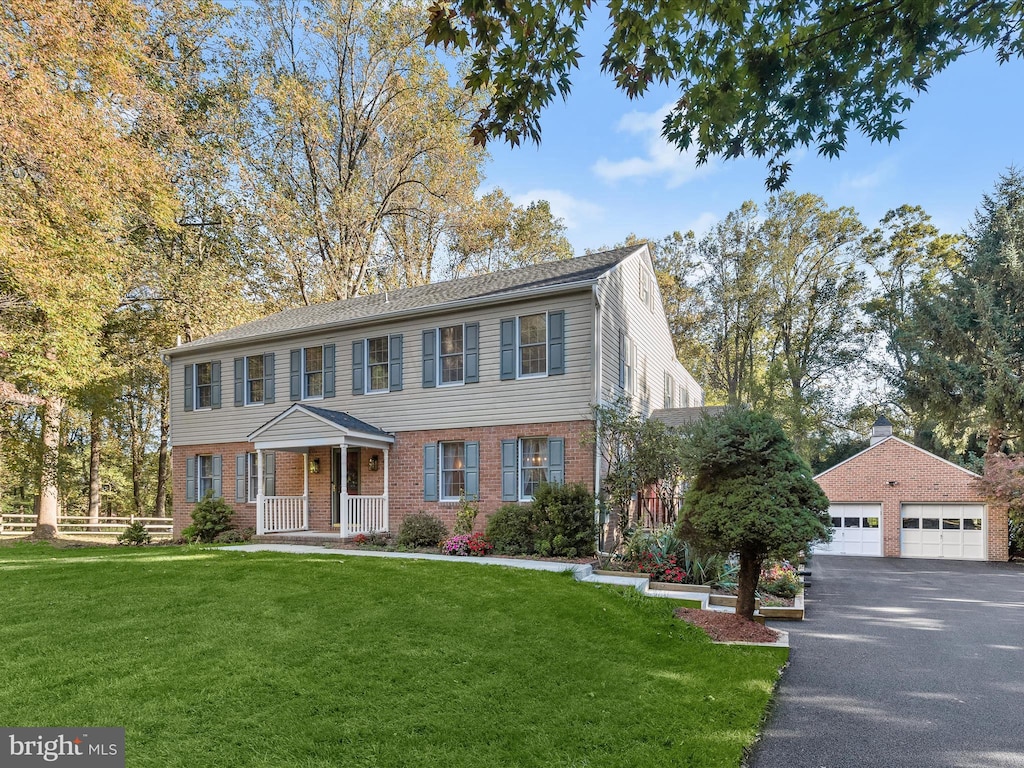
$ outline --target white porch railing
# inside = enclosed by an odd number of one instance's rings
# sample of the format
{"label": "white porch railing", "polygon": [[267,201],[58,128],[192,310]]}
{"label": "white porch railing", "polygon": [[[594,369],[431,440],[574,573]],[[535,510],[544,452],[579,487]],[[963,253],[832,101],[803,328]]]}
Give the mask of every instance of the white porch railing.
{"label": "white porch railing", "polygon": [[263,500],[263,533],[274,533],[303,530],[308,529],[308,512],[305,496],[265,496]]}
{"label": "white porch railing", "polygon": [[354,535],[382,532],[387,532],[389,528],[388,496],[360,496],[341,494],[342,508],[347,507],[347,514],[342,516],[341,523],[341,538],[347,538]]}

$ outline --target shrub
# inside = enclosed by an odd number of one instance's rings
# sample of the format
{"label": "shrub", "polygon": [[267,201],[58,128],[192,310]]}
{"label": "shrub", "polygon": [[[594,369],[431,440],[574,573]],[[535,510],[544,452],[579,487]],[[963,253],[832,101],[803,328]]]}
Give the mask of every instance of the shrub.
{"label": "shrub", "polygon": [[466,556],[484,556],[491,553],[495,547],[488,541],[483,533],[478,532],[471,534],[456,534],[444,541],[441,546],[442,553],[447,555]]}
{"label": "shrub", "polygon": [[676,577],[682,579],[681,583],[715,586],[727,591],[735,591],[738,563],[722,555],[701,553],[690,543],[678,538],[671,527],[653,530],[647,529],[636,529],[626,542],[624,556],[634,569],[652,574],[658,581],[675,581]]}
{"label": "shrub", "polygon": [[255,532],[253,528],[239,529],[232,528],[218,534],[214,539],[214,543],[243,543],[251,540]]}
{"label": "shrub", "polygon": [[785,561],[770,564],[770,566],[761,571],[757,590],[783,598],[794,598],[798,592],[800,587],[799,578],[795,568],[789,563]]}
{"label": "shrub", "polygon": [[145,545],[151,543],[151,536],[142,523],[135,520],[128,526],[124,532],[118,535],[117,540],[119,544],[132,545]]}
{"label": "shrub", "polygon": [[411,549],[425,547],[438,547],[443,540],[447,538],[448,532],[443,522],[436,517],[425,512],[409,515],[402,523],[397,540],[397,544],[400,548]]}
{"label": "shrub", "polygon": [[488,520],[485,534],[497,553],[512,555],[529,554],[534,553],[534,543],[536,536],[536,527],[533,516],[532,505],[506,504],[498,509]]}
{"label": "shrub", "polygon": [[186,540],[207,543],[213,542],[218,535],[232,528],[231,522],[234,512],[222,498],[212,496],[212,491],[208,491],[202,500],[196,505],[191,514],[194,523],[182,531],[182,535]]}
{"label": "shrub", "polygon": [[593,496],[582,484],[562,485],[543,483],[535,491],[532,508],[537,528],[534,546],[537,553],[545,556],[568,557],[588,556],[594,554],[596,543],[595,509]]}
{"label": "shrub", "polygon": [[463,498],[460,503],[460,506],[456,514],[456,518],[453,530],[453,534],[460,535],[468,535],[472,533],[475,521],[478,514],[478,509],[475,504]]}

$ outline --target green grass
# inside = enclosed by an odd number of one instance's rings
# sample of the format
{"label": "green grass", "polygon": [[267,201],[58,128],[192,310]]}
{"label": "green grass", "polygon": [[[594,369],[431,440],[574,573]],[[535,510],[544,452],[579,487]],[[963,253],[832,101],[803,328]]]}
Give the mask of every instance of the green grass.
{"label": "green grass", "polygon": [[0,546],[0,722],[10,726],[126,726],[128,766],[417,766],[737,766],[756,733],[787,651],[712,645],[701,632],[671,617],[672,602],[573,581],[570,576],[473,565],[326,555],[296,556],[166,547],[129,551],[105,549],[56,550],[46,545]]}

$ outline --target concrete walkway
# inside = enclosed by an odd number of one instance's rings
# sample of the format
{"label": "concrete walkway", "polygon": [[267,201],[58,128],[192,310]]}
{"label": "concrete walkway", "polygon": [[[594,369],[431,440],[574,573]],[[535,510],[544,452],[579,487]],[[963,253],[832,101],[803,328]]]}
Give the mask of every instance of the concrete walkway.
{"label": "concrete walkway", "polygon": [[757,768],[1024,768],[1024,568],[1014,564],[824,556],[813,558],[811,586],[807,593],[808,614],[804,622],[788,625],[793,650],[771,720],[748,765]]}

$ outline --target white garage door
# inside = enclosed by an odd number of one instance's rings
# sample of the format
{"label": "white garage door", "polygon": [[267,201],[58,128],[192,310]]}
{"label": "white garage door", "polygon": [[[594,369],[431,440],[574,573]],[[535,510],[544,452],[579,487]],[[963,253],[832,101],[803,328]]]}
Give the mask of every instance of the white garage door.
{"label": "white garage door", "polygon": [[905,557],[912,557],[981,560],[985,559],[985,505],[931,504],[903,504],[901,512],[901,554]]}
{"label": "white garage door", "polygon": [[834,504],[830,506],[831,522],[834,530],[832,542],[825,544],[814,545],[814,553],[827,554],[882,556],[881,529],[881,504]]}

